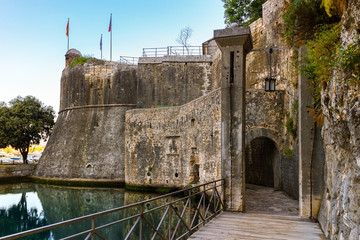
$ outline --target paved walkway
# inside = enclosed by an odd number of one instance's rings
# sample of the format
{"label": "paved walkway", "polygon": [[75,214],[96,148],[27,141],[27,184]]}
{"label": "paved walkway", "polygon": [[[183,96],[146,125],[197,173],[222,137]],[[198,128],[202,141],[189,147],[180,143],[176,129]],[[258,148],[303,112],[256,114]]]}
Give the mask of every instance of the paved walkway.
{"label": "paved walkway", "polygon": [[219,240],[228,239],[245,240],[249,239],[253,240],[260,239],[299,240],[309,240],[326,239],[323,234],[318,224],[306,219],[301,219],[298,215],[298,201],[291,198],[281,191],[276,191],[272,188],[247,184],[246,189],[245,207],[246,213],[232,212],[224,212],[218,216],[192,235],[189,239],[198,240],[209,240],[214,239]]}
{"label": "paved walkway", "polygon": [[272,188],[261,186],[248,184],[246,185],[245,204],[245,211],[251,213],[271,214],[275,215],[298,216],[299,205],[298,201],[290,197],[282,191],[276,191]]}
{"label": "paved walkway", "polygon": [[321,240],[326,239],[324,236],[317,223],[314,223],[307,220],[292,216],[285,216],[264,214],[225,212],[223,212],[204,227],[200,228],[200,230],[194,233],[189,239],[196,240],[210,240],[214,239],[219,240],[248,240],[267,239],[290,240]]}

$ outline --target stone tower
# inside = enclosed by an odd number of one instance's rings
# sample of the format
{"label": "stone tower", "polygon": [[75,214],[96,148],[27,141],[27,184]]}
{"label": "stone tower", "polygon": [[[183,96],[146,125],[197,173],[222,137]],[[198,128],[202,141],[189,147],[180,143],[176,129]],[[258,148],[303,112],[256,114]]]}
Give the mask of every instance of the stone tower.
{"label": "stone tower", "polygon": [[58,117],[52,134],[34,176],[57,179],[76,180],[109,181],[124,182],[124,133],[125,111],[136,107],[137,95],[136,96],[137,80],[136,68],[113,62],[91,59],[83,65],[70,66],[71,61],[76,57],[81,56],[79,51],[72,49],[66,53],[66,67],[63,71],[61,79],[61,85],[60,108]]}

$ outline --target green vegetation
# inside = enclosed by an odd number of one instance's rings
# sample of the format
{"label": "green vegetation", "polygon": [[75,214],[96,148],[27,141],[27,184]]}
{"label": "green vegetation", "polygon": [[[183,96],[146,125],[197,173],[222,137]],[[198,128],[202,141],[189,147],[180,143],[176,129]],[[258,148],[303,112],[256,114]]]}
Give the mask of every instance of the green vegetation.
{"label": "green vegetation", "polygon": [[149,186],[131,185],[126,184],[125,187],[126,190],[142,192],[157,193],[162,194],[166,194],[180,189],[178,188],[164,188]]}
{"label": "green vegetation", "polygon": [[297,136],[297,128],[294,122],[294,119],[291,117],[290,116],[287,120],[285,125],[286,125],[287,132],[291,134],[293,137],[294,138],[298,137]]}
{"label": "green vegetation", "polygon": [[[321,107],[321,91],[326,89],[330,79],[334,74],[334,70],[337,68],[339,73],[344,73],[343,79],[349,84],[356,84],[360,82],[360,46],[359,35],[354,43],[346,47],[340,47],[340,37],[341,31],[340,22],[342,14],[347,7],[347,0],[315,0],[311,1],[303,0],[286,0],[283,15],[284,22],[283,35],[284,39],[289,46],[305,46],[308,51],[308,55],[300,63],[296,63],[302,72],[307,77],[312,88],[313,106],[307,109],[309,113],[313,116],[317,125],[322,125],[324,119]],[[291,129],[291,122],[289,118],[287,128]]]}
{"label": "green vegetation", "polygon": [[310,1],[306,0],[284,0],[283,16],[284,24],[283,32],[285,41],[291,46],[300,46],[304,44],[307,40],[311,40],[321,27],[321,26],[336,23],[340,21],[340,17],[337,15],[330,17],[322,7],[322,0],[314,0]]}
{"label": "green vegetation", "polygon": [[265,0],[222,0],[224,3],[225,12],[224,16],[225,18],[225,22],[228,26],[232,24],[232,23],[236,23],[239,25],[248,25],[260,18],[262,17],[262,4],[267,1]]}
{"label": "green vegetation", "polygon": [[115,188],[119,188],[124,187],[124,183],[122,182],[101,181],[77,181],[61,179],[50,179],[46,178],[30,177],[29,180],[31,182],[42,184],[56,185],[63,186],[84,187],[105,187],[109,188],[110,187]]}
{"label": "green vegetation", "polygon": [[291,158],[293,154],[293,150],[289,148],[286,148],[284,153],[285,157],[290,158]]}
{"label": "green vegetation", "polygon": [[54,123],[55,114],[52,107],[43,105],[39,100],[32,96],[27,96],[23,98],[19,96],[18,97],[10,101],[8,106],[4,103],[0,103],[0,147],[3,148],[9,146],[11,146],[17,150],[19,150],[23,158],[25,164],[27,164],[27,156],[31,145],[39,144],[41,139],[46,140],[51,133],[55,122]]}
{"label": "green vegetation", "polygon": [[296,102],[292,104],[292,110],[297,113],[299,108],[299,106],[298,102]]}
{"label": "green vegetation", "polygon": [[346,79],[351,83],[355,83],[360,82],[360,38],[358,34],[356,41],[345,48],[341,47],[338,50],[338,55],[336,59],[338,63],[340,68],[347,74]]}
{"label": "green vegetation", "polygon": [[172,107],[172,105],[154,105],[155,108],[159,108]]}
{"label": "green vegetation", "polygon": [[70,67],[72,67],[78,65],[82,65],[86,63],[86,62],[93,57],[90,56],[81,56],[76,58],[71,62]]}
{"label": "green vegetation", "polygon": [[308,40],[306,46],[308,50],[308,54],[306,58],[305,57],[305,62],[301,63],[301,69],[305,74],[308,78],[309,82],[312,86],[313,92],[314,109],[319,109],[320,107],[321,90],[326,88],[327,84],[329,80],[334,67],[336,66],[336,56],[337,50],[339,46],[340,34],[340,24],[331,24],[329,25],[324,25],[314,36],[312,40]]}

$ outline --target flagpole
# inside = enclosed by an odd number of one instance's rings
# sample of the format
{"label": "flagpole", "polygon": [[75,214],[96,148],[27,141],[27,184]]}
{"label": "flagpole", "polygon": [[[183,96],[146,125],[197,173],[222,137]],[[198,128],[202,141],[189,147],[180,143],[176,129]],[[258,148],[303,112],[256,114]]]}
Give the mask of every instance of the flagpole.
{"label": "flagpole", "polygon": [[67,36],[68,40],[67,38],[67,50],[69,50],[69,17],[68,19],[67,32],[68,33]]}
{"label": "flagpole", "polygon": [[103,34],[101,34],[101,61],[102,59],[102,38]]}
{"label": "flagpole", "polygon": [[110,30],[110,63],[112,60],[112,14],[111,12],[110,21],[111,26],[109,27],[111,27]]}

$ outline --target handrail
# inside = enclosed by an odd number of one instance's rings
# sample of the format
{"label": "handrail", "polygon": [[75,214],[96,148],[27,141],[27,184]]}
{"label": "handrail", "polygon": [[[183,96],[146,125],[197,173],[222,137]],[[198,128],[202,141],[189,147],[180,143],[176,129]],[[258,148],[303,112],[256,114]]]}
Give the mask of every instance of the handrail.
{"label": "handrail", "polygon": [[120,56],[120,63],[131,65],[137,65],[138,63],[139,58],[137,57],[124,56]]}
{"label": "handrail", "polygon": [[143,48],[143,52],[142,57],[153,57],[174,56],[181,56],[190,55],[194,56],[199,55],[209,55],[210,50],[216,49],[215,48],[215,46],[167,46],[169,47],[149,48]]}
{"label": "handrail", "polygon": [[[144,228],[147,227],[153,230],[151,239],[159,238],[164,239],[180,239],[191,234],[201,226],[204,225],[224,209],[223,194],[224,180],[220,179],[196,186],[155,197],[154,198],[108,210],[60,222],[10,235],[1,237],[0,240],[6,240],[15,239],[58,228],[87,220],[92,220],[88,229],[68,236],[62,239],[71,239],[85,235],[84,239],[95,239],[95,237],[102,239],[108,239],[99,233],[99,230],[124,222],[135,219],[135,223],[131,227],[125,238],[128,239],[134,232],[137,226],[139,227],[139,238],[142,239],[144,234]],[[102,216],[108,215],[112,213],[128,210],[137,211],[133,214],[96,227],[96,219]],[[178,195],[184,195],[181,197],[151,209],[145,209],[146,204]],[[148,214],[157,210],[166,208],[158,225],[148,219]],[[184,226],[186,230],[181,232],[180,226]],[[161,227],[166,227],[165,232],[161,231]],[[176,223],[174,228],[172,222]],[[196,198],[201,198],[197,202]],[[196,204],[196,208],[192,207]]]}

